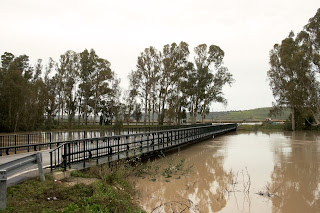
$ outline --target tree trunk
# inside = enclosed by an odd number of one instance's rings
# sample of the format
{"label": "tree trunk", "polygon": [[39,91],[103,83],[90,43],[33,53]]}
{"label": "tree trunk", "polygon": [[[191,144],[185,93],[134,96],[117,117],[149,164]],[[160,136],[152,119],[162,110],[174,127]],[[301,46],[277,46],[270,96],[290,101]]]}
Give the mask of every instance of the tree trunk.
{"label": "tree trunk", "polygon": [[152,125],[154,125],[154,120],[155,108],[155,104],[153,100],[153,105],[152,118]]}
{"label": "tree trunk", "polygon": [[145,100],[145,108],[144,121],[144,125],[146,125],[147,119],[147,111],[148,113],[147,105],[148,107],[147,102],[147,100],[148,96],[146,91]]}
{"label": "tree trunk", "polygon": [[315,111],[311,110],[312,113],[316,123],[317,126],[318,124],[319,126],[320,122],[317,116],[314,112]]}
{"label": "tree trunk", "polygon": [[60,125],[60,118],[61,104],[60,100],[61,98],[59,94],[59,100],[60,104],[59,102],[59,106],[58,110],[59,108],[58,117],[58,125]]}
{"label": "tree trunk", "polygon": [[167,94],[168,87],[167,85],[163,98],[162,103],[161,118],[160,117],[161,121],[161,125],[163,125],[165,116],[165,105]]}
{"label": "tree trunk", "polygon": [[87,119],[88,121],[87,116],[87,102],[88,102],[86,98],[84,109],[85,107],[84,113],[85,119],[84,117],[85,121],[85,125],[87,125]]}
{"label": "tree trunk", "polygon": [[157,121],[158,119],[158,125],[161,125],[161,104],[162,94],[160,91],[159,95],[158,110],[158,116]]}
{"label": "tree trunk", "polygon": [[205,98],[202,112],[202,123],[203,125],[206,113],[206,105],[207,103]]}
{"label": "tree trunk", "polygon": [[151,123],[151,100],[149,100],[148,111],[148,124],[150,127]]}
{"label": "tree trunk", "polygon": [[292,124],[292,131],[295,131],[296,130],[295,121],[295,111],[293,107],[292,109],[292,117],[291,115],[292,121],[291,120]]}
{"label": "tree trunk", "polygon": [[61,106],[62,110],[61,111],[61,122],[63,125],[64,111],[64,105],[62,100]]}
{"label": "tree trunk", "polygon": [[81,99],[79,99],[79,103],[78,116],[78,125],[80,125],[81,117]]}
{"label": "tree trunk", "polygon": [[191,110],[192,114],[192,118],[191,123],[194,124],[196,123],[196,117],[195,113],[196,115],[195,110],[195,104],[193,99],[192,105],[192,109]]}
{"label": "tree trunk", "polygon": [[17,114],[14,126],[14,132],[16,132],[18,122],[19,118],[19,113],[17,113]]}

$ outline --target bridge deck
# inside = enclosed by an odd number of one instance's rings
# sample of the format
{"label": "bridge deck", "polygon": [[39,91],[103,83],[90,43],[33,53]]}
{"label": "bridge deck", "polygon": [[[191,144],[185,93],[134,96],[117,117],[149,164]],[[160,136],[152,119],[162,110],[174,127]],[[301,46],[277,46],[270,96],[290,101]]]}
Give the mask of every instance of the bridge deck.
{"label": "bridge deck", "polygon": [[[63,142],[57,148],[46,150],[42,150],[43,167],[52,169],[61,168],[65,170],[69,168],[76,168],[74,169],[86,168],[94,165],[106,163],[135,156],[150,155],[164,151],[193,143],[210,138],[213,136],[236,130],[237,126],[236,124],[229,124],[225,125],[216,125],[204,126],[180,129],[176,129],[161,131],[132,134],[95,138],[85,139]],[[30,154],[34,154],[36,152],[32,152],[28,153],[23,153],[14,155],[0,156],[0,164],[2,164],[17,159]],[[36,170],[36,166],[35,168],[31,168],[31,170]]]}
{"label": "bridge deck", "polygon": [[230,124],[226,125],[215,125],[187,128],[153,132],[105,137],[80,140],[66,142],[50,152],[51,168],[62,167],[65,169],[75,167],[85,167],[90,166],[93,164],[97,164],[104,163],[126,158],[143,155],[149,155],[155,152],[169,149],[203,140],[211,137],[214,135],[222,134],[227,132],[236,130],[237,126],[236,124]]}

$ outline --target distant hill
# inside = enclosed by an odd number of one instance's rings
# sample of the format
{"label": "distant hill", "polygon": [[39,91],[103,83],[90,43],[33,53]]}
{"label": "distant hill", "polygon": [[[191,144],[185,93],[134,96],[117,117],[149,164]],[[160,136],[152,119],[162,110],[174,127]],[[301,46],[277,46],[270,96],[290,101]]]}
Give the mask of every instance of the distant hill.
{"label": "distant hill", "polygon": [[[271,116],[268,115],[271,108],[272,107],[266,107],[264,108],[258,108],[249,110],[237,111],[230,111],[214,112],[210,112],[210,113],[206,115],[206,120],[209,121],[213,120],[217,121],[222,120],[226,121],[231,120],[229,121],[234,120],[259,121],[263,121]],[[283,115],[281,115],[277,117],[271,117],[274,120],[285,120],[289,117],[290,113],[290,111],[288,110],[284,110],[282,114]],[[197,120],[201,121],[201,116],[197,116]]]}

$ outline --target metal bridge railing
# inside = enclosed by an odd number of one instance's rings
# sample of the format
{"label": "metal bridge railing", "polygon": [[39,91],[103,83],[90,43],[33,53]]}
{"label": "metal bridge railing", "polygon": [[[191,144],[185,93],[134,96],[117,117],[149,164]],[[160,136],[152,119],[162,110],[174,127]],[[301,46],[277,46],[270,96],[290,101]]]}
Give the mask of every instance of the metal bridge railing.
{"label": "metal bridge railing", "polygon": [[95,138],[67,141],[62,143],[50,152],[50,165],[52,170],[58,167],[61,167],[65,170],[74,163],[82,163],[85,168],[88,159],[96,159],[96,165],[102,157],[107,157],[108,162],[121,159],[149,153],[179,146],[183,144],[200,141],[225,132],[236,130],[238,124],[226,124],[224,125],[210,125],[194,127],[158,131],[121,135]]}
{"label": "metal bridge railing", "polygon": [[171,129],[176,129],[188,127],[200,126],[209,125],[207,124],[198,124],[194,125],[182,125],[160,126],[137,127],[125,128],[111,128],[96,130],[77,131],[55,132],[45,132],[26,134],[22,134],[0,135],[0,157],[4,154],[8,155],[11,154],[16,154],[21,151],[37,151],[43,149],[50,149],[57,146],[62,142],[70,140],[80,140],[86,138],[90,138],[110,136],[125,134],[130,134],[146,132],[155,131],[159,131]]}

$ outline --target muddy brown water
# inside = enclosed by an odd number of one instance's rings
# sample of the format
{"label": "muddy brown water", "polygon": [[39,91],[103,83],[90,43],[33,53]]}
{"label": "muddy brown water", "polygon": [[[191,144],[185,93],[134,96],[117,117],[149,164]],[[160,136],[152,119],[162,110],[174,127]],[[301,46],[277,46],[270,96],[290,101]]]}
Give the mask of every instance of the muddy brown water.
{"label": "muddy brown water", "polygon": [[139,203],[148,212],[181,212],[184,208],[186,212],[289,212],[320,212],[320,133],[311,131],[291,132],[242,132],[238,131],[189,146],[180,151],[178,158],[186,158],[186,164],[192,164],[193,168],[188,175],[182,175],[165,178],[160,174],[154,183],[150,178],[136,178],[136,187],[139,192]]}

